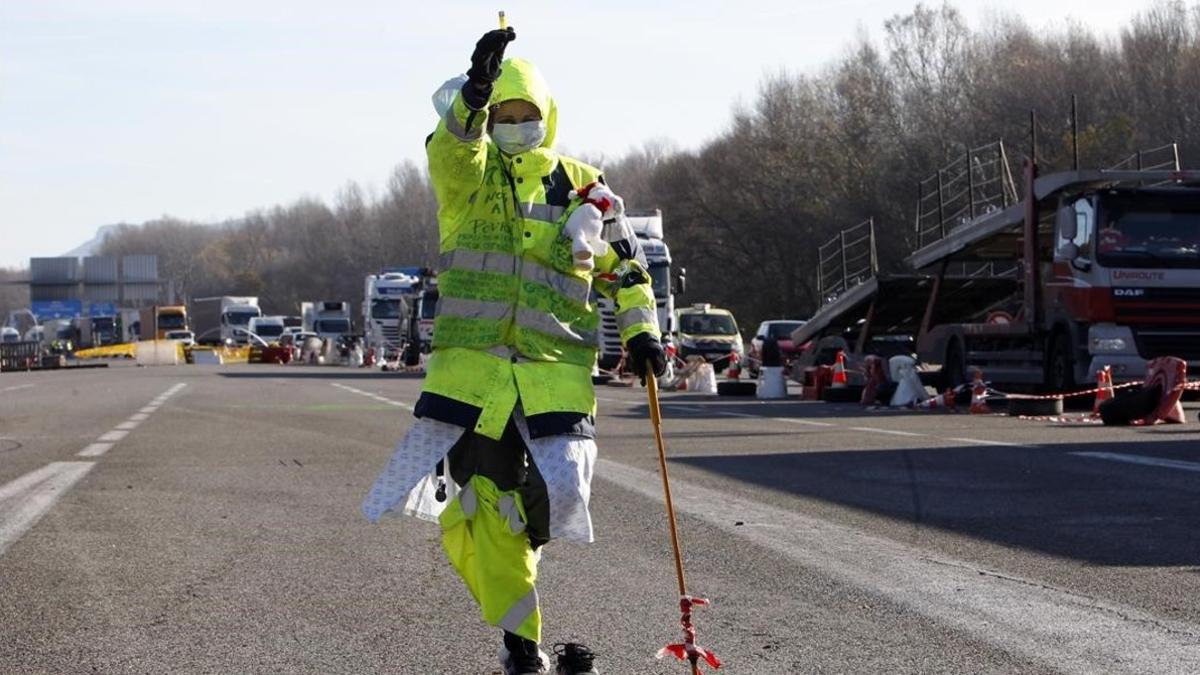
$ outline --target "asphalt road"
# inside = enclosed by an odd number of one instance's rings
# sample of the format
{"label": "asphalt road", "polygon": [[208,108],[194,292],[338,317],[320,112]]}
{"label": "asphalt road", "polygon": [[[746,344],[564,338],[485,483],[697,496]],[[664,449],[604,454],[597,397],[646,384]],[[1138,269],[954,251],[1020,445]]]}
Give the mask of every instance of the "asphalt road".
{"label": "asphalt road", "polygon": [[[716,650],[732,673],[1200,673],[1200,423],[1181,426],[1121,429],[968,415],[866,412],[853,405],[721,399],[665,393],[666,431],[691,591],[714,602],[696,614],[701,643]],[[421,381],[417,378],[345,369],[267,366],[139,368],[121,365],[103,370],[0,375],[0,673],[495,673],[499,631],[488,628],[442,554],[435,525],[397,518],[372,526],[359,515],[359,501],[408,426]],[[589,546],[554,542],[544,552],[539,585],[548,642],[580,640],[597,650],[603,673],[686,673],[679,663],[654,660],[659,647],[678,638],[677,598],[644,391],[601,386],[599,426],[601,455],[592,499],[598,542]]]}

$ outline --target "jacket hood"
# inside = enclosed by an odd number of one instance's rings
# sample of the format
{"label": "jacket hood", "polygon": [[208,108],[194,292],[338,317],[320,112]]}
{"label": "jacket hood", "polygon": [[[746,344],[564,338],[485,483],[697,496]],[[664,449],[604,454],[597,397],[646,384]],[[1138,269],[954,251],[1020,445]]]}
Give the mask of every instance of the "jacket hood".
{"label": "jacket hood", "polygon": [[541,145],[542,148],[552,148],[556,136],[557,116],[557,106],[541,73],[532,63],[520,58],[509,58],[502,63],[500,76],[495,82],[489,104],[493,105],[505,100],[516,99],[524,100],[536,106],[546,124],[546,136]]}

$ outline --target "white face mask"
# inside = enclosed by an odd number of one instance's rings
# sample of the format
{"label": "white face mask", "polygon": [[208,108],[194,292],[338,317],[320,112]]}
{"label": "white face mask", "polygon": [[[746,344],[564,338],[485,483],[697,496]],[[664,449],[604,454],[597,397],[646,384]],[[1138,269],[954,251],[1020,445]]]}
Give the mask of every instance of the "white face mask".
{"label": "white face mask", "polygon": [[531,150],[540,146],[546,137],[546,126],[544,120],[538,120],[516,124],[495,124],[491,132],[491,137],[503,153],[510,155],[519,154]]}

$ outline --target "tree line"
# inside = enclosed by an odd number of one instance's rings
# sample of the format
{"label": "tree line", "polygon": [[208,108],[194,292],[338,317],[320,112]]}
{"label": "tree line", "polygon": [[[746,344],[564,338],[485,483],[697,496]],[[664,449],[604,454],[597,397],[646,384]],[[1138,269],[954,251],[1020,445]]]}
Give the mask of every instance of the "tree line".
{"label": "tree line", "polygon": [[[1192,119],[1200,108],[1200,6],[1164,1],[1138,13],[1114,35],[1106,36],[1074,22],[1043,30],[1009,15],[972,30],[952,5],[922,6],[884,21],[882,40],[858,39],[840,57],[814,73],[781,72],[764,78],[752,103],[734,109],[727,127],[696,149],[677,149],[668,141],[654,141],[620,158],[592,158],[631,208],[661,208],[676,267],[687,267],[689,287],[683,302],[710,302],[733,310],[747,330],[760,319],[809,316],[818,305],[816,244],[865,219],[875,218],[881,266],[894,270],[913,247],[918,181],[977,145],[1004,140],[1014,176],[1030,149],[1030,110],[1038,111],[1038,154],[1044,170],[1068,168],[1071,160],[1070,96],[1079,98],[1079,150],[1081,166],[1109,166],[1144,148],[1177,141],[1184,163],[1200,156],[1200,141]],[[250,213],[236,221],[213,225],[168,218],[118,229],[104,242],[104,254],[158,253],[161,275],[175,280],[186,297],[221,294],[259,295],[268,311],[291,312],[302,299],[361,299],[362,276],[389,264],[436,265],[436,204],[424,169],[408,161],[398,167],[381,194],[369,194],[351,182],[328,204],[312,197]]]}

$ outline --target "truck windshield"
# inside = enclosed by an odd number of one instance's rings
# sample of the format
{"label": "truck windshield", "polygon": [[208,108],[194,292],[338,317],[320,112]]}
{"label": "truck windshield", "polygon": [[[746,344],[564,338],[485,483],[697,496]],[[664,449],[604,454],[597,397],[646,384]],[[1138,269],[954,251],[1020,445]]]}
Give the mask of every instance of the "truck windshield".
{"label": "truck windshield", "polygon": [[670,265],[666,263],[652,264],[648,268],[651,278],[653,292],[656,298],[661,299],[669,298],[671,285],[670,280]]}
{"label": "truck windshield", "polygon": [[158,316],[158,328],[161,330],[167,330],[184,329],[186,326],[185,316],[177,313],[160,313]]}
{"label": "truck windshield", "polygon": [[267,338],[272,338],[279,337],[283,332],[284,326],[280,324],[267,324],[263,325],[256,325],[255,331],[260,337]]}
{"label": "truck windshield", "polygon": [[731,316],[724,314],[685,314],[680,317],[680,331],[687,334],[702,335],[737,335],[736,325]]}
{"label": "truck windshield", "polygon": [[333,333],[340,334],[350,332],[350,324],[348,320],[344,319],[325,319],[315,322],[314,328],[317,333]]}
{"label": "truck windshield", "polygon": [[371,317],[378,320],[397,319],[401,318],[401,300],[397,299],[374,299],[371,304]]}
{"label": "truck windshield", "polygon": [[[247,311],[239,311],[235,312],[231,311],[226,314],[227,323],[230,325],[244,327],[248,326],[249,320],[260,315],[260,314]],[[179,327],[183,327],[181,322]]]}
{"label": "truck windshield", "polygon": [[1106,267],[1158,268],[1200,268],[1200,207],[1191,200],[1183,204],[1170,204],[1166,199],[1148,203],[1133,203],[1122,200],[1105,206],[1097,239],[1097,253],[1099,262]]}

